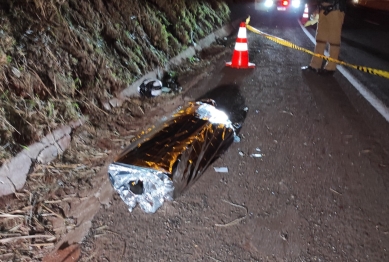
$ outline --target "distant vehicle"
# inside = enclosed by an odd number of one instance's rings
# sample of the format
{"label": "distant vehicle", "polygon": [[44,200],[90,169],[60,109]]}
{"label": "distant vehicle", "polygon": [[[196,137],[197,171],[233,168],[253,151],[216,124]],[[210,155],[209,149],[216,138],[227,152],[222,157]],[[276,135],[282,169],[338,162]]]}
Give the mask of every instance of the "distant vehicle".
{"label": "distant vehicle", "polygon": [[261,11],[266,12],[272,14],[276,13],[287,14],[302,15],[304,11],[304,9],[305,1],[301,0],[255,0],[255,9]]}
{"label": "distant vehicle", "polygon": [[351,0],[351,4],[358,7],[365,7],[377,10],[385,11],[389,11],[389,1],[385,0],[378,1],[370,0]]}

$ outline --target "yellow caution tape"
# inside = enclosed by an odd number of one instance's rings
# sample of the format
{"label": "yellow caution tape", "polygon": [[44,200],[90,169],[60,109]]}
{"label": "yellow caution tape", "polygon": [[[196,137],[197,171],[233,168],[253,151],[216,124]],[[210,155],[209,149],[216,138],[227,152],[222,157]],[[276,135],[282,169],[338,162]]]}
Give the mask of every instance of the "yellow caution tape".
{"label": "yellow caution tape", "polygon": [[366,73],[383,77],[389,79],[389,72],[387,71],[372,68],[368,67],[355,65],[351,64],[319,54],[313,52],[307,49],[298,46],[290,42],[280,38],[270,35],[259,30],[249,25],[250,18],[249,16],[246,20],[246,28],[251,31],[255,33],[263,36],[270,40],[275,42],[281,45],[288,47],[305,52],[313,56],[315,56],[334,63],[350,67]]}

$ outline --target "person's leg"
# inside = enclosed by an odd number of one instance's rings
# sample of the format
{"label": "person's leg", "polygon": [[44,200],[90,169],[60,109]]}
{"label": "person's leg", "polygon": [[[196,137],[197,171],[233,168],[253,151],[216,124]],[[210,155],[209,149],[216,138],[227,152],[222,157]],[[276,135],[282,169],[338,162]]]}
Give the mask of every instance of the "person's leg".
{"label": "person's leg", "polygon": [[[315,47],[314,52],[318,54],[324,55],[324,51],[328,40],[329,30],[330,30],[328,16],[324,15],[324,11],[322,10],[319,15],[319,20],[317,25],[316,38],[316,43]],[[313,55],[310,65],[311,67],[316,69],[320,69],[322,65],[322,58],[317,57]]]}
{"label": "person's leg", "polygon": [[[344,12],[340,12],[339,10],[336,10],[332,11],[328,14],[329,22],[331,30],[329,33],[329,39],[328,37],[329,47],[330,45],[329,51],[330,57],[334,59],[338,59],[339,54],[340,50],[341,36],[342,25],[344,20]],[[329,71],[335,71],[336,69],[336,63],[328,61],[325,66],[324,69],[325,69]]]}

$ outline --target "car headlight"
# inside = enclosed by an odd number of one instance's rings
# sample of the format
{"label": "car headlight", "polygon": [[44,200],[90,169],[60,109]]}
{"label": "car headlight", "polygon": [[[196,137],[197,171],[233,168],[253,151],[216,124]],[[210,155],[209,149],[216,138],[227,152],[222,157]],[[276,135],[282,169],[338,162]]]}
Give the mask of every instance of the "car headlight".
{"label": "car headlight", "polygon": [[299,1],[301,0],[292,0],[292,6],[296,8],[300,7],[301,2]]}
{"label": "car headlight", "polygon": [[271,7],[273,4],[273,0],[266,0],[264,4],[266,8],[267,7]]}

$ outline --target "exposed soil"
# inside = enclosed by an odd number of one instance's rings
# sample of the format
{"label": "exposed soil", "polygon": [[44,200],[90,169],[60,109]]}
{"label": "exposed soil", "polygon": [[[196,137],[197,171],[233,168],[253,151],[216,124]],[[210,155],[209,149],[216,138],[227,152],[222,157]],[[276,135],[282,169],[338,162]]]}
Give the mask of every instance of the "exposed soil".
{"label": "exposed soil", "polygon": [[60,125],[83,115],[95,119],[94,115],[100,115],[104,103],[143,75],[159,66],[163,67],[168,60],[229,20],[229,7],[221,0],[197,1],[158,1],[75,1],[71,0],[59,1],[8,1],[0,2],[0,74],[1,110],[0,114],[2,121],[0,128],[0,164],[7,159]]}
{"label": "exposed soil", "polygon": [[[3,160],[17,153],[24,146],[71,119],[87,115],[87,122],[73,132],[71,146],[58,159],[47,165],[35,163],[23,190],[0,200],[0,261],[197,261],[387,261],[389,240],[388,147],[389,125],[367,105],[339,73],[325,81],[321,76],[300,73],[300,66],[308,63],[310,58],[253,35],[249,34],[250,62],[257,64],[253,70],[237,70],[225,67],[225,61],[229,61],[235,37],[218,43],[174,69],[183,88],[182,93],[157,97],[152,99],[132,98],[119,108],[104,109],[105,102],[149,70],[163,64],[191,43],[183,30],[173,31],[184,16],[176,14],[184,6],[205,7],[212,2],[192,1],[171,1],[172,7],[152,12],[163,1],[134,1],[127,7],[125,1],[113,1],[110,5],[102,1],[10,1],[0,4],[3,10],[0,37],[4,55],[0,53],[2,85],[2,125]],[[214,98],[219,107],[227,112],[234,121],[245,121],[239,135],[242,142],[232,144],[228,151],[214,163],[212,167],[228,167],[228,173],[217,173],[210,167],[193,186],[175,201],[167,202],[154,214],[146,214],[137,207],[130,213],[118,194],[113,194],[107,176],[107,164],[140,132],[188,101],[204,97]],[[307,48],[312,48],[295,20],[275,19],[271,22],[253,16],[253,26]],[[146,26],[154,19],[145,19],[145,15],[161,19],[179,44],[179,49],[170,50],[173,42],[168,41],[168,51],[163,51],[163,43]],[[130,51],[135,52],[125,38],[135,42],[141,54],[153,53],[147,58],[131,59]],[[213,14],[226,22],[228,10],[213,1],[213,10],[225,10]],[[33,52],[17,53],[21,39],[37,49]],[[195,19],[205,34],[211,31],[202,19]],[[49,32],[65,28],[60,42]],[[125,8],[137,10],[132,20]],[[53,47],[66,42],[57,53]],[[30,24],[35,36],[29,40]],[[252,153],[260,153],[262,157],[251,157]],[[64,106],[69,101],[73,112]],[[18,128],[28,129],[25,136]],[[240,114],[246,106],[248,114]],[[126,30],[136,38],[127,37]],[[102,183],[108,183],[108,187],[100,188]],[[59,248],[59,252],[51,253],[54,248]],[[214,18],[215,28],[220,23]],[[87,220],[96,213],[94,220]],[[196,39],[201,38],[199,29]]]}
{"label": "exposed soil", "polygon": [[[389,178],[388,136],[389,124],[363,100],[355,89],[338,72],[332,77],[326,78],[313,73],[302,73],[300,67],[309,63],[310,57],[249,33],[250,62],[257,64],[255,69],[249,70],[227,68],[224,63],[232,58],[230,52],[203,70],[210,74],[188,91],[187,95],[194,99],[201,97],[215,98],[217,104],[232,116],[231,112],[242,112],[244,108],[249,108],[240,133],[241,141],[232,145],[202,176],[190,189],[174,201],[165,203],[155,214],[146,214],[138,207],[131,212],[116,193],[112,200],[101,207],[92,222],[92,228],[81,244],[81,261],[387,261],[389,240],[388,228],[389,202],[388,192]],[[269,21],[258,16],[251,24],[267,33],[289,40],[302,47],[313,48],[295,19],[287,19],[282,17]],[[228,167],[228,173],[216,173],[213,167]],[[263,157],[250,157],[254,153],[260,153]]]}
{"label": "exposed soil", "polygon": [[[222,0],[196,1],[103,1],[99,0],[87,1],[10,1],[0,2],[0,165],[59,126],[78,119],[86,119],[86,123],[74,131],[70,148],[51,163],[46,165],[34,162],[25,186],[21,191],[0,200],[0,242],[0,261],[34,261],[42,259],[68,231],[72,231],[80,221],[69,215],[71,207],[87,197],[105,173],[105,165],[144,128],[177,108],[181,104],[188,85],[183,86],[182,94],[171,93],[151,99],[136,97],[129,98],[120,108],[107,108],[107,102],[125,88],[156,67],[164,68],[168,60],[222,25],[229,21],[229,6]],[[178,77],[179,84],[183,76],[195,78],[202,77],[196,71],[209,63],[210,55],[214,58],[226,48],[216,42],[215,45],[180,65],[170,68],[169,74]]]}

